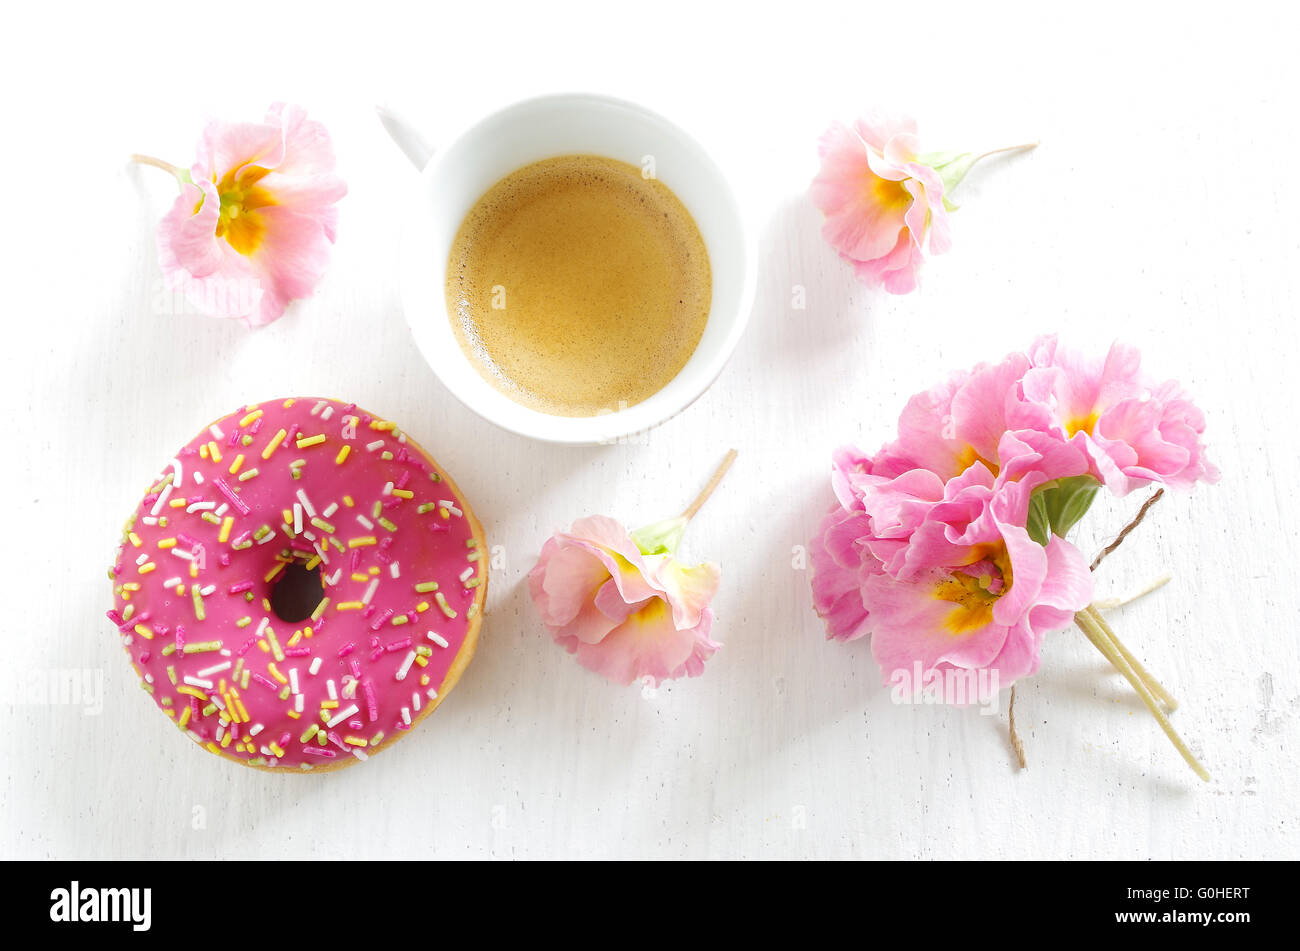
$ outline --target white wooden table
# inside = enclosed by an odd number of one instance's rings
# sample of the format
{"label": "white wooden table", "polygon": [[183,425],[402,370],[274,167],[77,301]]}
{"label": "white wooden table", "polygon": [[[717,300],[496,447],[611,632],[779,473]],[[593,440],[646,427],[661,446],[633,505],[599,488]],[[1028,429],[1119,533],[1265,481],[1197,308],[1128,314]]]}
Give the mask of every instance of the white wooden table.
{"label": "white wooden table", "polygon": [[[232,33],[218,16],[158,3],[132,14],[31,4],[18,13],[1,67],[8,134],[3,155],[4,360],[5,660],[9,673],[80,668],[103,672],[103,714],[0,696],[0,855],[35,857],[1296,857],[1300,826],[1296,570],[1297,373],[1296,58],[1269,8],[1240,3],[1231,17],[1094,5],[1070,17],[1040,5],[931,4],[932,10],[856,2],[756,8],[742,18],[698,3],[609,6],[459,4],[423,12],[368,5],[257,8]],[[468,493],[500,553],[480,653],[439,714],[388,754],[337,775],[275,776],[241,769],[195,749],[143,697],[106,619],[108,566],[120,525],[148,478],[208,419],[248,401],[294,394],[342,395],[397,419],[440,458]],[[1214,776],[1203,786],[1185,767],[1132,694],[1076,630],[1049,639],[1042,672],[1017,692],[1030,769],[1014,770],[1004,722],[970,710],[892,705],[866,646],[826,643],[797,557],[829,499],[828,454],[843,441],[878,447],[907,397],[953,368],[993,358],[1052,330],[1098,351],[1119,334],[1141,347],[1153,372],[1182,379],[1206,409],[1221,485],[1167,498],[1098,575],[1099,596],[1125,592],[1167,571],[1173,583],[1113,616],[1120,632],[1185,704],[1174,720]],[[493,429],[451,399],[415,352],[397,300],[397,224],[417,176],[374,119],[377,102],[407,111],[433,140],[500,103],[575,87],[641,100],[696,132],[733,176],[759,235],[762,269],[751,330],[707,396],[640,444],[578,449],[543,446]],[[166,175],[126,164],[133,151],[189,163],[205,116],[257,119],[274,98],[300,102],[330,127],[348,185],[334,261],[317,295],[265,330],[157,312],[154,226],[175,194]],[[723,564],[715,633],[725,645],[702,676],[644,695],[589,675],[543,635],[523,580],[547,534],[585,513],[606,512],[634,525],[679,511],[730,446],[740,461],[688,533],[685,553]],[[822,241],[806,192],[821,128],[875,104],[918,115],[927,148],[980,147],[1041,138],[1037,153],[987,162],[961,188],[951,255],[930,262],[922,292],[900,300],[860,287]],[[1139,497],[1097,508],[1079,542],[1091,554],[1137,509]],[[807,288],[807,309],[791,308],[794,285]]]}

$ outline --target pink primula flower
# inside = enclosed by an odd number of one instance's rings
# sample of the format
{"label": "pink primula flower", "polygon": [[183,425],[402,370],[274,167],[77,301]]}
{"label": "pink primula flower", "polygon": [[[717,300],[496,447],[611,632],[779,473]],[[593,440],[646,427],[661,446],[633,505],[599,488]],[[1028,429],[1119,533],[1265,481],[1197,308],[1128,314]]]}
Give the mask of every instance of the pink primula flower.
{"label": "pink primula flower", "polygon": [[948,214],[957,207],[949,199],[974,164],[994,153],[1034,148],[1034,144],[1015,146],[977,154],[966,152],[921,153],[915,123],[910,119],[872,115],[848,125],[833,122],[819,140],[820,170],[810,186],[812,201],[824,214],[823,236],[864,282],[898,295],[915,290],[925,253],[942,254],[951,248]]}
{"label": "pink primula flower", "polygon": [[935,505],[928,520],[911,536],[907,556],[896,575],[876,573],[866,581],[862,595],[872,612],[872,651],[888,683],[895,671],[909,671],[917,661],[925,671],[945,666],[997,670],[1002,686],[1036,671],[1043,634],[1066,626],[1091,599],[1092,583],[1086,560],[1076,547],[1055,535],[1045,547],[1030,539],[1025,526],[1030,491],[1013,483],[997,493],[989,470],[977,463],[949,500]]}
{"label": "pink primula flower", "polygon": [[1089,361],[1043,336],[1026,352],[951,375],[945,382],[910,399],[899,418],[897,438],[871,457],[851,447],[834,453],[831,480],[837,502],[821,520],[810,546],[813,602],[830,638],[849,641],[871,633],[873,652],[889,680],[892,672],[949,667],[997,669],[1002,685],[1036,670],[1043,634],[1067,625],[1091,598],[1091,577],[1081,553],[1064,538],[1103,483],[1117,495],[1152,481],[1179,488],[1218,478],[1201,441],[1205,418],[1173,382],[1154,387],[1140,376],[1137,352],[1117,344],[1103,361]]}
{"label": "pink primula flower", "polygon": [[308,120],[301,106],[273,104],[263,123],[210,123],[202,134],[197,161],[186,171],[177,170],[182,192],[161,222],[158,234],[160,263],[169,288],[183,290],[190,302],[212,316],[241,318],[250,326],[261,326],[279,318],[291,301],[311,294],[323,275],[336,234],[337,212],[335,205],[348,191],[336,171],[330,136],[319,122]]}
{"label": "pink primula flower", "polygon": [[682,566],[671,554],[643,554],[629,533],[618,521],[602,515],[577,520],[569,532],[558,533],[544,543],[539,560],[528,576],[531,596],[551,636],[584,666],[622,685],[645,679],[653,683],[703,673],[704,662],[721,646],[709,638],[714,616],[709,604],[719,586],[720,568],[709,561],[693,567]]}
{"label": "pink primula flower", "polygon": [[933,255],[946,252],[951,245],[943,182],[936,171],[918,160],[919,145],[913,120],[872,117],[857,120],[850,126],[834,122],[819,141],[822,169],[811,185],[812,200],[826,217],[822,234],[864,281],[898,295],[914,291],[926,244]]}
{"label": "pink primula flower", "polygon": [[861,512],[849,511],[837,504],[833,506],[823,518],[809,551],[812,571],[812,592],[814,608],[825,623],[829,639],[846,641],[855,640],[869,633],[870,627],[867,607],[863,597],[863,588],[869,576],[881,571],[881,563],[867,548],[865,540],[871,531],[870,520]]}
{"label": "pink primula flower", "polygon": [[1025,373],[1021,389],[1027,413],[1038,412],[1033,421],[1059,438],[1077,442],[1092,462],[1092,474],[1115,494],[1122,495],[1154,482],[1177,488],[1189,488],[1198,481],[1215,482],[1220,478],[1217,468],[1208,460],[1202,438],[1206,418],[1174,380],[1156,385],[1141,371],[1138,351],[1117,341],[1102,360],[1093,359],[1062,346],[1054,335],[1038,338],[1027,353],[1033,366]]}

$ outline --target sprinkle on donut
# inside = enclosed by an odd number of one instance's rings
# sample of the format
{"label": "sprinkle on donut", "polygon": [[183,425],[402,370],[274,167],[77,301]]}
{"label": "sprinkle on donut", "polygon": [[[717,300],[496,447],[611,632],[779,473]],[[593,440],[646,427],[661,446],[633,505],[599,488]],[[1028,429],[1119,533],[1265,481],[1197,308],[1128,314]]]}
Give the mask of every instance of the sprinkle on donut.
{"label": "sprinkle on donut", "polygon": [[[400,738],[444,698],[474,654],[486,590],[487,568],[482,528],[450,478],[393,423],[336,400],[298,398],[245,406],[202,431],[164,468],[124,527],[123,540],[113,567],[114,607],[107,612],[147,692],[178,728],[211,752],[257,767],[308,770],[335,767],[364,759]],[[284,621],[271,601],[277,585],[292,577],[310,593],[319,582],[319,601],[299,620]]]}

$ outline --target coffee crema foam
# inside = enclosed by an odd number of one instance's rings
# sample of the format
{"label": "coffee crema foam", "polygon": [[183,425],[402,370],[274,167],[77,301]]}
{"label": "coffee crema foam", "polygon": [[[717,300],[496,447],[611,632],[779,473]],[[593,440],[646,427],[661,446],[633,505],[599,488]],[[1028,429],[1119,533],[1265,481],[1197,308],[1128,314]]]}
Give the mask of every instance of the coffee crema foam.
{"label": "coffee crema foam", "polygon": [[461,224],[450,253],[445,291],[454,334],[480,375],[516,402],[555,416],[592,416],[638,404],[663,388],[688,362],[704,332],[713,293],[708,253],[694,219],[672,191],[636,166],[596,155],[568,155],[532,163],[503,178],[481,197]]}

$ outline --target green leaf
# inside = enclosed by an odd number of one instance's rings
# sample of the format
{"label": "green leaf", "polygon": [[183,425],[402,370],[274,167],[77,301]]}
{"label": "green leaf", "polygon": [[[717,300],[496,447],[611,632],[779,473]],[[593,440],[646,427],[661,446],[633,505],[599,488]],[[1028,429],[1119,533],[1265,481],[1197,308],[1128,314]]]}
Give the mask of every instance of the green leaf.
{"label": "green leaf", "polygon": [[955,151],[945,151],[925,153],[917,156],[917,161],[932,168],[938,169],[970,153],[963,153]]}
{"label": "green leaf", "polygon": [[1038,488],[1031,496],[1026,528],[1030,537],[1040,544],[1046,546],[1052,534],[1064,537],[1088,511],[1100,486],[1096,479],[1089,475],[1082,475],[1052,481]]}
{"label": "green leaf", "polygon": [[1051,527],[1045,500],[1045,493],[1037,491],[1031,495],[1026,529],[1033,540],[1043,546],[1047,546],[1051,533]]}
{"label": "green leaf", "polygon": [[945,196],[949,195],[958,187],[981,156],[968,152],[939,152],[918,156],[918,161],[933,168],[943,181]]}
{"label": "green leaf", "polygon": [[640,551],[644,555],[673,554],[679,544],[689,520],[681,516],[668,519],[647,525],[630,533],[630,536]]}
{"label": "green leaf", "polygon": [[1053,533],[1064,537],[1088,511],[1100,486],[1096,479],[1089,475],[1083,475],[1057,480],[1057,485],[1048,495],[1046,502]]}

